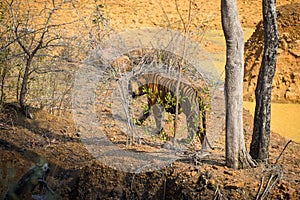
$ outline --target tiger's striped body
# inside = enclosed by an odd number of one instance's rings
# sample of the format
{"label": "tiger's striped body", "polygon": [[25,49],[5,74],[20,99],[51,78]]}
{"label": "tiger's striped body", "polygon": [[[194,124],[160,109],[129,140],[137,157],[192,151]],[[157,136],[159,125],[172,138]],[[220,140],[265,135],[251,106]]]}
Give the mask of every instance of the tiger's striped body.
{"label": "tiger's striped body", "polygon": [[[175,114],[176,104],[176,89],[178,82],[177,80],[171,79],[163,76],[158,73],[151,73],[149,74],[140,74],[136,76],[131,78],[129,82],[129,91],[132,97],[134,98],[142,95],[147,94],[148,103],[148,107],[139,115],[138,122],[141,124],[147,119],[150,114],[149,110],[153,106],[153,112],[156,124],[156,129],[155,133],[158,134],[163,130],[161,122],[162,120],[162,111],[157,104],[161,105],[166,111]],[[184,82],[180,82],[179,89],[178,109],[179,113],[183,112],[186,116],[186,121],[188,129],[188,140],[190,141],[194,140],[195,135],[199,135],[202,144],[206,134],[206,113],[204,100],[201,96],[199,91],[192,86]],[[170,102],[170,97],[172,98]]]}

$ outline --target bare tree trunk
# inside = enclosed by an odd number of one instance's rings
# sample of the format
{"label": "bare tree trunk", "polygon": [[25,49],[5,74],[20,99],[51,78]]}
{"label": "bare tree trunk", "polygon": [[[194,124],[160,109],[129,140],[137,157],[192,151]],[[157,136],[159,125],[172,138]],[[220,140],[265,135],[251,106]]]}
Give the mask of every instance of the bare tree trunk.
{"label": "bare tree trunk", "polygon": [[244,53],[244,36],[242,28],[239,22],[235,0],[221,0],[221,5],[222,25],[226,41],[226,64],[225,68],[226,72],[225,79],[225,88],[226,110],[226,165],[235,169],[240,168],[255,166],[255,164],[246,150],[243,132],[243,121],[242,116],[243,108],[242,101],[243,85],[244,63],[243,55]]}
{"label": "bare tree trunk", "polygon": [[17,82],[16,91],[16,100],[19,101],[19,97],[20,83],[22,73],[22,69],[19,69]]}
{"label": "bare tree trunk", "polygon": [[[178,81],[176,87],[176,97],[177,95],[176,102],[175,110],[174,127],[174,131],[173,144],[175,141],[176,135],[178,131],[178,116],[179,98],[179,89],[181,82],[181,78],[182,72],[180,67],[184,65],[184,59],[186,52],[186,41],[188,38],[189,37],[185,37],[184,46],[182,54],[182,58],[181,62],[178,67],[178,72],[179,72],[177,80]],[[191,19],[191,15],[192,7],[191,9],[192,3],[192,1],[191,0],[189,1],[188,18],[187,23],[184,21],[182,16],[180,13],[178,5],[178,0],[175,0],[176,9],[179,16],[183,25],[185,34],[189,34],[190,28]]]}
{"label": "bare tree trunk", "polygon": [[31,58],[27,58],[25,69],[23,77],[21,87],[20,94],[19,98],[20,97],[19,101],[20,105],[23,110],[25,109],[25,100],[27,92],[27,87],[29,76],[29,72],[32,58],[31,60]]}
{"label": "bare tree trunk", "polygon": [[278,32],[276,10],[276,0],[263,0],[263,12],[264,34],[264,53],[262,62],[258,78],[257,85],[255,93],[256,97],[256,104],[254,122],[254,128],[253,132],[251,145],[250,150],[250,154],[254,159],[262,161],[267,161],[269,156],[270,129],[271,102],[272,82],[276,69],[276,61],[278,45],[278,38],[279,40]]}
{"label": "bare tree trunk", "polygon": [[5,100],[5,93],[4,88],[6,80],[6,77],[8,74],[9,69],[7,61],[8,54],[8,50],[5,48],[2,54],[2,51],[0,57],[1,55],[1,64],[0,68],[1,67],[0,71],[1,81],[1,86],[0,93],[1,91],[0,98],[0,112],[1,112],[3,104],[4,104]]}
{"label": "bare tree trunk", "polygon": [[[62,27],[63,25],[70,24],[71,22],[56,24],[51,24],[53,14],[67,2],[63,1],[59,5],[52,4],[53,8],[49,7],[45,2],[45,8],[40,12],[45,14],[36,15],[31,9],[27,8],[25,16],[19,15],[20,3],[11,1],[13,2],[8,3],[8,9],[10,13],[12,21],[12,28],[14,35],[14,39],[19,45],[26,57],[25,69],[22,78],[21,88],[19,92],[19,102],[21,107],[25,113],[26,116],[31,116],[25,104],[26,97],[28,88],[28,81],[31,74],[34,70],[31,65],[34,58],[41,49],[48,50],[54,47],[61,47],[64,45],[60,45],[58,41],[60,41],[63,37],[55,33],[57,27]],[[31,20],[36,17],[38,18],[41,15],[44,23],[36,26],[38,27],[35,27],[34,23],[31,24]],[[53,30],[51,34],[49,29]],[[32,25],[32,28],[27,26]],[[37,28],[36,31],[34,28]]]}
{"label": "bare tree trunk", "polygon": [[0,103],[0,110],[1,112],[1,108],[5,100],[5,93],[4,88],[7,72],[7,65],[6,63],[2,64],[4,65],[1,72],[1,88]]}

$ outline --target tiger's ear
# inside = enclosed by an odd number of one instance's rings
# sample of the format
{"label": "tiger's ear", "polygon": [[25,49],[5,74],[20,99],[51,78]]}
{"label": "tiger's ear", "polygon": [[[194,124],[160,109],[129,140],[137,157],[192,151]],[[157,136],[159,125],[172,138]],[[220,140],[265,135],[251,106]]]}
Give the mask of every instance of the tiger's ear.
{"label": "tiger's ear", "polygon": [[139,90],[139,86],[137,82],[136,81],[132,81],[131,84],[131,88],[132,96],[139,96],[140,94]]}

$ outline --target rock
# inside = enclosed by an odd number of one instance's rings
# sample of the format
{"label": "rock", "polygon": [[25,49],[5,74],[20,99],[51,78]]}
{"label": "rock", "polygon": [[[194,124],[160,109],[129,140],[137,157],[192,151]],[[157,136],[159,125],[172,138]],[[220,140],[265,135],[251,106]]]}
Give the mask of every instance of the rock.
{"label": "rock", "polygon": [[193,177],[197,175],[197,172],[196,171],[192,171],[191,174],[192,178]]}
{"label": "rock", "polygon": [[229,171],[225,170],[224,173],[225,174],[232,176],[236,175],[235,174],[233,171]]}
{"label": "rock", "polygon": [[112,113],[111,109],[107,107],[103,107],[102,110],[102,112]]}
{"label": "rock", "polygon": [[220,169],[219,168],[218,166],[214,165],[211,167],[216,170]]}
{"label": "rock", "polygon": [[282,33],[282,35],[283,39],[287,41],[287,42],[291,42],[290,35],[289,33],[286,32]]}
{"label": "rock", "polygon": [[187,177],[188,176],[191,176],[191,172],[186,172]]}
{"label": "rock", "polygon": [[287,51],[289,48],[288,43],[283,39],[281,39],[279,43],[279,47],[284,51]]}
{"label": "rock", "polygon": [[281,54],[285,52],[285,50],[280,48],[278,48],[278,54]]}
{"label": "rock", "polygon": [[244,183],[240,181],[239,182],[235,181],[237,182],[229,183],[225,184],[224,188],[227,189],[238,189],[244,187]]}
{"label": "rock", "polygon": [[[274,79],[275,85],[273,82],[272,101],[275,102],[284,102],[299,103],[300,89],[300,81],[299,77],[289,76],[294,72],[300,74],[300,68],[299,62],[300,56],[300,48],[299,31],[295,31],[300,28],[299,24],[300,14],[299,10],[300,4],[290,4],[288,5],[280,6],[277,11],[282,14],[278,15],[278,28],[280,33],[276,72]],[[257,75],[258,75],[262,59],[263,51],[263,28],[260,22],[253,34],[245,44],[245,62],[244,85],[244,99],[247,100],[253,99],[257,81]],[[286,94],[286,88],[290,86],[294,82],[296,86],[295,92]]]}
{"label": "rock", "polygon": [[119,198],[123,196],[123,192],[124,192],[122,187],[121,186],[117,186],[113,189],[112,193],[114,197],[119,197]]}
{"label": "rock", "polygon": [[288,192],[287,191],[289,198],[290,199],[294,199],[295,197],[296,190],[293,188],[289,187]]}
{"label": "rock", "polygon": [[294,92],[292,92],[288,90],[287,91],[285,94],[285,98],[290,101],[297,101],[298,97],[298,95]]}
{"label": "rock", "polygon": [[217,183],[216,182],[214,179],[210,179],[212,180],[209,180],[209,184],[213,186]]}
{"label": "rock", "polygon": [[294,51],[297,57],[299,56],[300,46],[300,40],[297,40],[293,42],[290,49],[288,50],[293,51]]}
{"label": "rock", "polygon": [[287,182],[283,180],[282,179],[280,186],[278,187],[282,190],[287,190]]}

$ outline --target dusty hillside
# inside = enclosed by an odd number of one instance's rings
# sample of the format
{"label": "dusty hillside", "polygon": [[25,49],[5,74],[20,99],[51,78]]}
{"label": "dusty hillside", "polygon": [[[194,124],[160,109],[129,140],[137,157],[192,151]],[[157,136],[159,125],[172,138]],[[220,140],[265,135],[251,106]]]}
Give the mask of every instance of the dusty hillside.
{"label": "dusty hillside", "polygon": [[[196,199],[212,199],[217,193],[231,199],[253,199],[258,191],[261,179],[264,175],[266,181],[271,171],[283,170],[282,176],[271,194],[270,199],[300,199],[299,187],[300,159],[297,153],[300,149],[299,144],[291,143],[278,161],[277,165],[273,165],[288,140],[272,132],[270,152],[270,163],[268,167],[260,166],[254,169],[239,170],[235,171],[225,167],[224,148],[224,135],[221,135],[220,140],[216,143],[211,155],[203,159],[197,165],[192,154],[183,155],[182,159],[153,172],[139,173],[126,173],[113,169],[93,158],[81,143],[71,119],[67,117],[55,117],[39,110],[33,110],[34,120],[26,119],[16,105],[7,105],[5,113],[1,114],[0,119],[1,128],[0,141],[1,155],[0,172],[1,176],[0,185],[0,198],[2,199],[10,186],[14,184],[37,162],[42,158],[46,159],[49,164],[50,172],[46,180],[48,185],[55,192],[55,199]],[[253,122],[249,113],[245,112],[244,116],[246,141],[248,146],[250,141]],[[135,144],[132,148],[132,152],[136,149],[148,151],[147,145],[141,145]],[[34,193],[41,195],[45,193],[45,189],[40,191],[37,187]],[[26,194],[26,199],[30,199],[30,193]],[[120,136],[115,135],[115,139]]]}
{"label": "dusty hillside", "polygon": [[[17,183],[20,178],[37,162],[44,157],[49,164],[50,172],[46,180],[47,184],[54,192],[54,199],[205,199],[212,199],[217,196],[232,199],[254,199],[259,189],[261,179],[267,180],[271,171],[282,171],[282,176],[272,192],[269,199],[299,199],[300,170],[299,144],[291,143],[275,165],[276,160],[288,141],[276,133],[272,133],[270,150],[270,163],[266,166],[259,166],[253,169],[237,170],[228,169],[225,165],[224,149],[225,143],[224,131],[221,135],[210,155],[200,161],[193,152],[188,152],[179,160],[166,166],[160,170],[144,173],[125,173],[114,169],[93,158],[80,140],[80,131],[75,127],[72,116],[68,115],[59,117],[51,115],[40,109],[31,109],[35,119],[26,119],[17,105],[7,104],[4,112],[0,114],[0,199],[2,199],[10,187]],[[95,1],[91,0],[77,0],[55,16],[55,20],[69,20],[81,18],[75,26],[69,26],[63,31],[67,34],[82,34],[89,30],[83,29],[82,20],[89,26],[94,18],[96,5],[104,5],[103,13],[110,27],[117,31],[152,26],[166,27],[183,30],[180,15],[184,16],[183,21],[187,21],[188,0],[178,1],[178,10],[173,0],[155,0],[146,1],[126,0],[122,1],[114,0]],[[192,5],[191,30],[195,32],[195,39],[199,38],[198,31],[203,33],[203,29],[221,30],[220,17],[220,1],[212,1],[196,0]],[[261,0],[237,0],[240,17],[243,26],[253,28],[257,25],[261,18]],[[250,144],[253,121],[249,113],[244,111],[244,129],[247,148]],[[127,151],[136,151],[146,153],[150,149],[146,142],[141,145],[135,144]],[[110,136],[115,143],[126,138],[125,133],[116,133],[112,132]],[[46,188],[36,188],[33,194],[46,194]],[[278,5],[296,2],[289,0],[277,1]],[[112,118],[110,109],[105,108],[105,114],[108,118]],[[23,199],[31,199],[31,194],[27,193]],[[216,50],[207,43],[206,47],[212,51]],[[151,146],[151,148],[160,150],[161,146]],[[29,1],[33,3],[40,1]],[[108,123],[109,128],[113,127]]]}
{"label": "dusty hillside", "polygon": [[[293,102],[300,103],[300,30],[300,3],[283,6],[278,8],[278,24],[279,34],[280,34],[276,73],[273,81],[272,100],[276,102]],[[256,84],[263,53],[263,30],[262,23],[259,23],[255,31],[251,37],[247,42],[245,46],[245,70],[244,91],[246,100],[254,100],[254,92]]]}
{"label": "dusty hillside", "polygon": [[[180,18],[179,13],[186,21],[188,14],[189,0],[184,0],[180,1],[168,0],[163,1],[161,0],[137,1],[133,0],[115,1],[106,0],[104,4],[106,5],[107,14],[111,19],[111,24],[115,29],[122,30],[130,28],[137,28],[151,26],[155,26],[168,27],[169,24],[173,28],[178,28],[178,22],[180,22]],[[210,29],[221,29],[220,5],[220,1],[213,1],[197,0],[192,2],[192,13],[191,17],[192,21],[192,28],[193,30],[204,25]],[[243,27],[250,27],[254,28],[262,18],[261,11],[261,1],[255,0],[256,1],[248,0],[237,0],[237,3],[240,20]],[[277,6],[298,2],[300,0],[283,0],[281,1],[277,1]],[[177,11],[175,2],[177,2],[179,12]]]}

